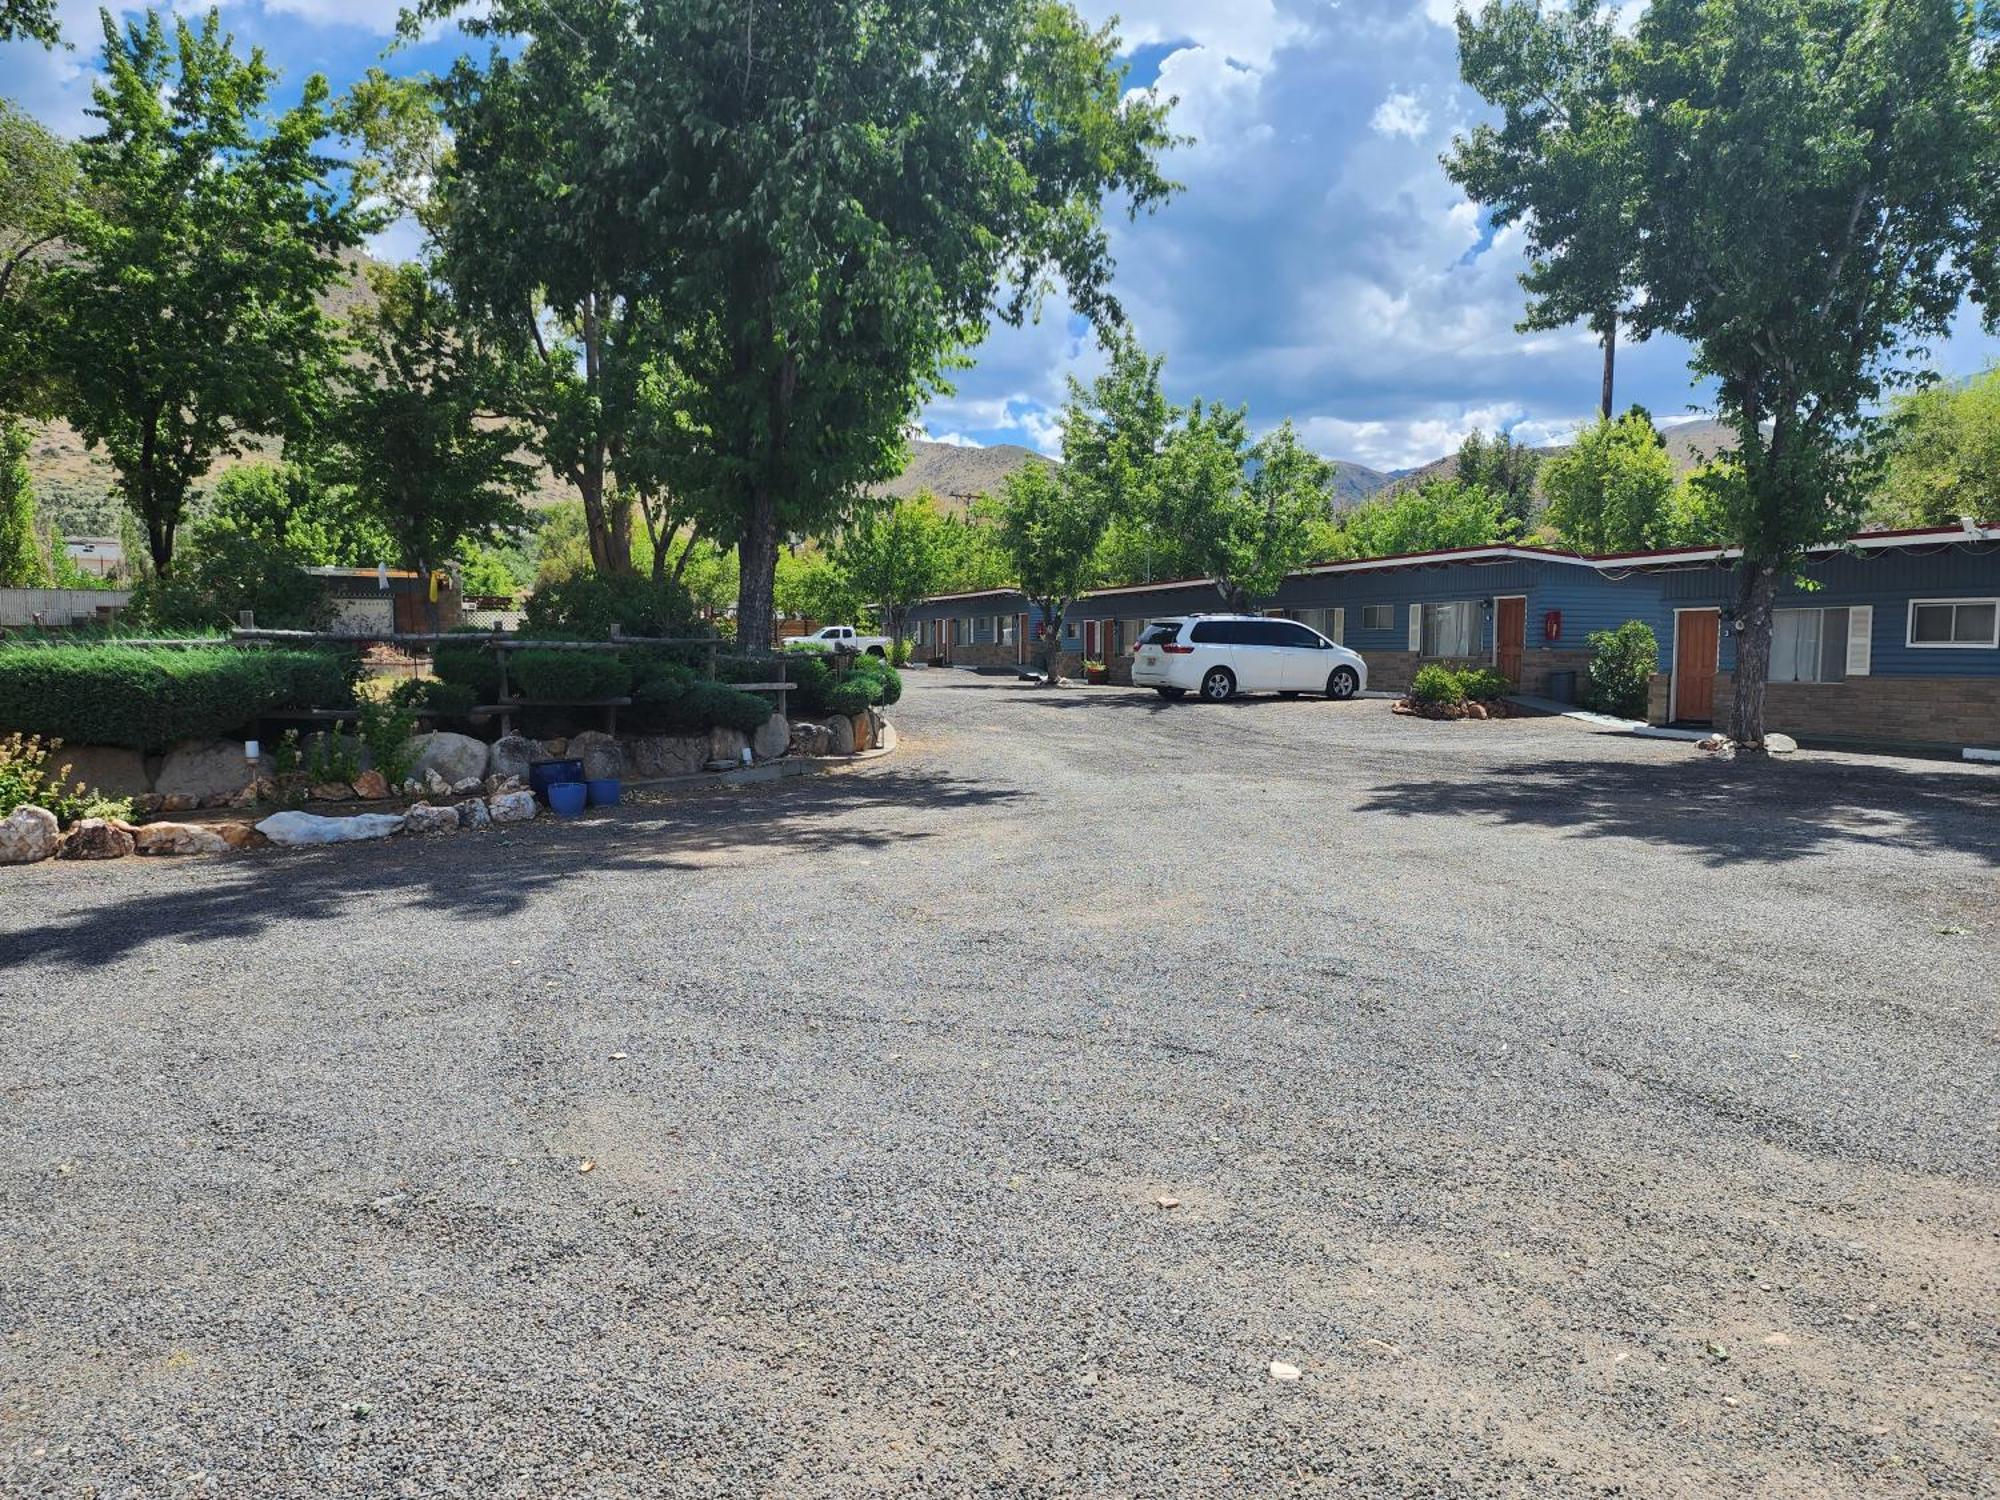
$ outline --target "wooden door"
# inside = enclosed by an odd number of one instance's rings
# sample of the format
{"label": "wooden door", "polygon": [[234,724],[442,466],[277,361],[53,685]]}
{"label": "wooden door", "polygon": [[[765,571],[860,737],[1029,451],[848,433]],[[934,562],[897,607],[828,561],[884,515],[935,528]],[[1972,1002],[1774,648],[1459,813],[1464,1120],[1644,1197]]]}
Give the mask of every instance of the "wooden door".
{"label": "wooden door", "polygon": [[1525,647],[1526,599],[1521,597],[1504,597],[1497,600],[1495,619],[1495,661],[1497,672],[1510,682],[1518,684],[1521,678]]}
{"label": "wooden door", "polygon": [[1689,610],[1678,612],[1676,619],[1673,689],[1673,718],[1680,721],[1711,722],[1713,718],[1715,676],[1718,668],[1719,638],[1719,610]]}

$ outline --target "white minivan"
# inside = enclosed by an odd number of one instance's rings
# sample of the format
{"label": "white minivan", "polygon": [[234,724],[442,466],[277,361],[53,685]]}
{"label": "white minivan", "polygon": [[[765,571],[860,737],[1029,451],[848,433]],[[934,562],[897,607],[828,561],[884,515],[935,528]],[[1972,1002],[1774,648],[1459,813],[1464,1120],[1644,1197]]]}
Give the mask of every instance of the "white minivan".
{"label": "white minivan", "polygon": [[1351,699],[1365,689],[1367,668],[1361,656],[1295,621],[1274,617],[1214,614],[1149,622],[1134,651],[1133,684],[1154,687],[1163,698],[1179,698],[1191,692],[1218,703],[1245,692],[1276,692],[1291,696],[1316,692],[1338,700]]}

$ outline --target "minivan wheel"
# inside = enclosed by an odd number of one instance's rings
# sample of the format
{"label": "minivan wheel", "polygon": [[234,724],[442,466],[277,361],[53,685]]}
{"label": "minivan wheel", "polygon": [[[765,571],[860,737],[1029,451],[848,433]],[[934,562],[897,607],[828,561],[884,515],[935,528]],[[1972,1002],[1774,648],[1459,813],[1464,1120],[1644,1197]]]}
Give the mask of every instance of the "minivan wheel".
{"label": "minivan wheel", "polygon": [[1213,702],[1226,702],[1235,695],[1236,683],[1232,673],[1224,668],[1218,667],[1210,670],[1202,679],[1201,692],[1204,699]]}
{"label": "minivan wheel", "polygon": [[1161,698],[1169,700],[1178,700],[1185,696],[1186,689],[1173,686],[1159,686],[1155,690]]}
{"label": "minivan wheel", "polygon": [[1352,698],[1359,689],[1359,677],[1351,667],[1343,666],[1334,670],[1329,677],[1326,690],[1328,698],[1336,700],[1344,700]]}

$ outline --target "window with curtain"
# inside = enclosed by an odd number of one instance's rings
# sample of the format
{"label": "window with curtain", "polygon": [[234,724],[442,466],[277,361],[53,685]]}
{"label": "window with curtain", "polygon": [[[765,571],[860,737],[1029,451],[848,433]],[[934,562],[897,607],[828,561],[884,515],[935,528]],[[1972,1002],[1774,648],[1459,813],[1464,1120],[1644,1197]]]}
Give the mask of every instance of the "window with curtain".
{"label": "window with curtain", "polygon": [[1779,609],[1774,611],[1771,661],[1768,680],[1774,683],[1840,682],[1845,678],[1848,620],[1847,609]]}
{"label": "window with curtain", "polygon": [[1478,655],[1479,631],[1479,607],[1477,601],[1456,601],[1442,604],[1427,604],[1422,607],[1422,633],[1421,654],[1426,657],[1469,658]]}
{"label": "window with curtain", "polygon": [[1017,627],[1017,615],[1009,614],[999,617],[1000,637],[1000,645],[1016,645]]}

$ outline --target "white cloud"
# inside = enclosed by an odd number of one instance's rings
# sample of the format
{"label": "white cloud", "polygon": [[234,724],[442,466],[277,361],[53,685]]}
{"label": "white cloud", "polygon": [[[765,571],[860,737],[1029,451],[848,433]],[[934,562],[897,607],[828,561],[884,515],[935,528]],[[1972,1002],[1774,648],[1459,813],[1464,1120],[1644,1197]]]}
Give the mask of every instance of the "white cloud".
{"label": "white cloud", "polygon": [[1306,38],[1312,29],[1304,19],[1283,13],[1275,0],[1156,0],[1142,4],[1127,0],[1085,0],[1080,9],[1094,25],[1118,18],[1119,35],[1128,49],[1183,40],[1258,70],[1269,66],[1279,51]]}
{"label": "white cloud", "polygon": [[920,427],[916,434],[919,439],[940,445],[969,448],[979,448],[987,446],[976,439],[956,431],[937,433],[931,433]]}
{"label": "white cloud", "polygon": [[1429,126],[1430,116],[1415,93],[1396,91],[1389,94],[1378,107],[1371,118],[1370,127],[1379,134],[1405,137],[1412,141],[1420,139]]}

